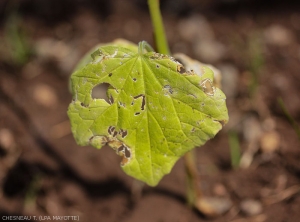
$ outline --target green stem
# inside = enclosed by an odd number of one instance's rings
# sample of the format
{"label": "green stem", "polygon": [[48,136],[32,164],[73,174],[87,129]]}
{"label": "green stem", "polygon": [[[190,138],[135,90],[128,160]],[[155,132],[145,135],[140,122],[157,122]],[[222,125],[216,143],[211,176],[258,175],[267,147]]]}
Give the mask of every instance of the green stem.
{"label": "green stem", "polygon": [[237,168],[239,167],[240,159],[240,146],[238,136],[236,132],[234,131],[230,131],[228,135],[229,137],[229,142],[231,158],[231,164],[233,168]]}
{"label": "green stem", "polygon": [[170,51],[168,45],[166,37],[163,23],[159,5],[159,0],[148,0],[148,4],[151,18],[154,31],[155,41],[157,47],[157,51],[162,54],[170,55]]}
{"label": "green stem", "polygon": [[197,165],[196,167],[195,151],[193,150],[191,150],[184,155],[184,159],[187,178],[187,201],[189,205],[190,206],[194,206],[194,205],[196,201],[197,200],[202,198],[202,193],[200,189],[200,178],[198,174]]}
{"label": "green stem", "polygon": [[[200,179],[197,171],[195,155],[194,151],[189,151],[184,155],[185,161],[185,165],[187,177],[187,200],[190,206],[194,205],[197,199],[202,199],[202,193],[200,189]],[[148,0],[148,4],[151,18],[154,31],[155,43],[156,43],[157,51],[162,54],[170,55],[170,52],[165,32],[161,14],[159,4],[159,0]],[[141,52],[141,48],[139,51]]]}

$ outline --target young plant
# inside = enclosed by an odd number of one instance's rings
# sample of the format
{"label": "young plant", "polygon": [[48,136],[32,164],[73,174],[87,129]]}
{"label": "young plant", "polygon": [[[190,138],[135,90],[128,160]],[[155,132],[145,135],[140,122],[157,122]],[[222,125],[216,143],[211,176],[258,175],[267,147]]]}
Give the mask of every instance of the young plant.
{"label": "young plant", "polygon": [[[166,54],[154,52],[151,46],[144,41],[137,44],[119,41],[114,43],[97,47],[90,57],[83,60],[71,77],[71,89],[73,96],[73,100],[69,107],[68,114],[70,118],[73,135],[79,145],[90,145],[99,148],[107,144],[115,150],[118,155],[122,156],[121,167],[127,174],[152,186],[156,185],[164,175],[169,173],[178,159],[193,148],[202,145],[216,134],[228,120],[228,114],[225,101],[225,96],[222,91],[213,85],[214,72],[205,66],[197,73],[186,67],[168,54],[168,47],[165,47],[165,43],[158,45],[158,49]],[[104,99],[97,99],[92,97],[92,89],[100,84],[109,84],[107,92],[108,102]],[[158,3],[157,0],[149,0],[149,7],[155,6],[153,10],[158,6],[150,3]],[[160,42],[162,38],[155,38]],[[159,19],[154,24],[160,23]],[[156,16],[152,14],[152,18]]]}

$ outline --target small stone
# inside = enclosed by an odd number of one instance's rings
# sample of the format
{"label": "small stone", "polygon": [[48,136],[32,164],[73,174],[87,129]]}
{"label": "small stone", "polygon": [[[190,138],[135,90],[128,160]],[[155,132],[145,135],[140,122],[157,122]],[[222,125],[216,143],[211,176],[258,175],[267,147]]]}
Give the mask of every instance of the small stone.
{"label": "small stone", "polygon": [[264,152],[271,153],[279,149],[280,142],[280,138],[279,134],[275,131],[270,131],[272,132],[267,132],[262,135],[260,142],[262,151]]}
{"label": "small stone", "polygon": [[241,202],[240,207],[241,211],[246,215],[249,216],[253,216],[257,215],[261,213],[263,209],[261,202],[252,199],[248,199]]}
{"label": "small stone", "polygon": [[264,34],[265,38],[265,41],[270,44],[281,46],[285,46],[293,42],[294,38],[293,33],[288,29],[280,25],[276,25],[278,24],[274,25],[273,25],[266,29]]}
{"label": "small stone", "polygon": [[29,62],[23,67],[22,72],[22,76],[26,79],[31,79],[41,74],[42,73],[42,69],[40,65],[40,63],[39,65],[36,61],[33,61]]}
{"label": "small stone", "polygon": [[57,100],[58,100],[54,90],[49,86],[45,84],[39,84],[34,88],[33,95],[34,99],[41,105],[46,106],[44,107],[49,107],[53,106],[57,104]]}
{"label": "small stone", "polygon": [[271,130],[275,129],[276,125],[276,121],[272,118],[271,117],[267,118],[263,121],[262,126],[263,129],[267,131],[271,131]]}
{"label": "small stone", "polygon": [[213,191],[215,195],[220,196],[225,196],[227,193],[227,191],[224,185],[220,183],[216,184],[213,188]]}
{"label": "small stone", "polygon": [[11,131],[7,129],[1,129],[0,132],[0,146],[5,149],[7,150],[13,146],[14,144],[14,140],[13,135]]}
{"label": "small stone", "polygon": [[206,216],[209,217],[213,217],[224,214],[225,213],[232,207],[232,202],[231,200],[226,198],[208,197],[202,197],[204,198],[199,198],[195,203],[195,207],[202,213]]}

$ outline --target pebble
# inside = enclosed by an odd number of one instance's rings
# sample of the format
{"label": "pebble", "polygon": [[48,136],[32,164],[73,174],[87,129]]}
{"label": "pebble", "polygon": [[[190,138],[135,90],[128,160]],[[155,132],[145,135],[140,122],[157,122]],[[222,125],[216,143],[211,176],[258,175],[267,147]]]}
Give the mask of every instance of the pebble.
{"label": "pebble", "polygon": [[243,201],[242,201],[240,205],[240,208],[243,213],[248,216],[253,216],[257,215],[261,213],[263,209],[262,203],[258,201],[253,199],[248,199]]}
{"label": "pebble", "polygon": [[285,46],[289,44],[294,41],[295,38],[293,34],[290,30],[283,26],[276,24],[274,24],[272,25],[266,29],[264,33],[265,41],[270,44],[280,46]]}
{"label": "pebble", "polygon": [[6,150],[10,149],[14,144],[14,139],[13,135],[11,131],[7,129],[1,129],[0,132],[0,146]]}
{"label": "pebble", "polygon": [[217,197],[202,197],[204,198],[199,198],[195,203],[195,207],[202,213],[206,216],[209,217],[213,217],[224,214],[225,213],[232,207],[232,202],[230,199]]}
{"label": "pebble", "polygon": [[270,131],[272,132],[268,132],[264,133],[262,137],[261,138],[260,143],[262,151],[267,153],[271,153],[279,149],[280,143],[280,138],[279,134],[275,131]]}
{"label": "pebble", "polygon": [[45,84],[40,84],[34,87],[33,96],[36,102],[37,102],[41,105],[45,106],[46,107],[50,107],[56,105],[58,101],[58,99],[53,88]]}
{"label": "pebble", "polygon": [[213,193],[217,196],[226,196],[228,193],[224,185],[220,183],[216,183],[218,184],[214,185],[213,189]]}

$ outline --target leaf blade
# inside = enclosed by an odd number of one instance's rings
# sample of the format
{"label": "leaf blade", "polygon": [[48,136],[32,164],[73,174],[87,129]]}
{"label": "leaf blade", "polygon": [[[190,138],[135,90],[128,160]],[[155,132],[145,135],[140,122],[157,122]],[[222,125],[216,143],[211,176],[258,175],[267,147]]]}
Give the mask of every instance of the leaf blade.
{"label": "leaf blade", "polygon": [[[73,97],[73,101],[70,105],[68,113],[71,119],[72,131],[77,142],[81,145],[92,145],[99,148],[106,144],[110,145],[123,159],[121,164],[124,172],[153,186],[158,183],[162,176],[170,172],[174,164],[182,155],[196,146],[202,145],[222,128],[222,123],[227,121],[228,117],[224,94],[212,85],[213,79],[213,73],[206,67],[201,76],[191,71],[186,71],[182,65],[173,58],[153,52],[141,54],[135,50],[131,50],[116,46],[104,46],[93,52],[93,60],[85,66],[74,72],[71,78]],[[106,93],[111,99],[109,103],[102,99],[93,99],[91,95],[93,87],[102,83],[107,83],[111,86]]]}

